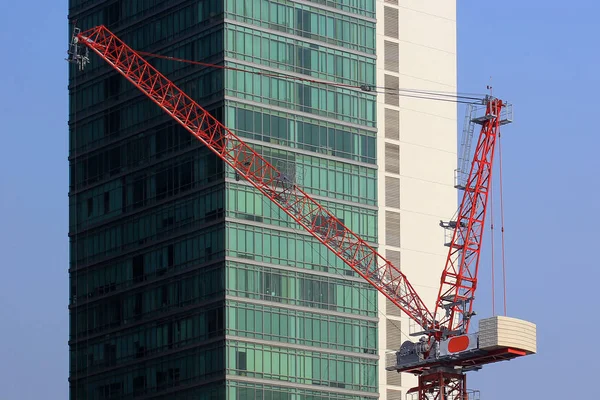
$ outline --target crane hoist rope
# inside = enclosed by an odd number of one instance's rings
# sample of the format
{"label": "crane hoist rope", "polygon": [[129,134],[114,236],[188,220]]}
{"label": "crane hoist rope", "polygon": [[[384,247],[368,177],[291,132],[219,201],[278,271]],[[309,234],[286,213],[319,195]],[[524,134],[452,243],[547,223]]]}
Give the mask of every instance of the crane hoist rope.
{"label": "crane hoist rope", "polygon": [[466,104],[481,103],[485,100],[486,96],[481,94],[471,93],[464,93],[407,88],[378,86],[366,84],[359,85],[327,81],[303,77],[287,73],[254,71],[237,67],[185,59],[177,57],[142,51],[137,51],[137,54],[148,57],[164,59],[177,62],[203,66],[209,68],[237,71],[262,76],[286,79],[295,81],[306,82],[310,84],[320,84],[330,86],[357,89],[367,92],[394,94],[405,97],[412,97],[433,100],[448,101]]}

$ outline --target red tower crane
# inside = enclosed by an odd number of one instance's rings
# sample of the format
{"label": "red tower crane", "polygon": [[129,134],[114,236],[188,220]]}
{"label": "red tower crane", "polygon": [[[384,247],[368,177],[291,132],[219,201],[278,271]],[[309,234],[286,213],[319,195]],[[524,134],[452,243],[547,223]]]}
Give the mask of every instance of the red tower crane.
{"label": "red tower crane", "polygon": [[477,277],[494,153],[501,125],[509,120],[503,119],[507,105],[497,98],[488,97],[484,100],[485,112],[483,116],[472,121],[482,125],[469,172],[465,184],[460,187],[464,192],[456,220],[441,224],[452,231],[452,238],[434,311],[430,311],[402,272],[298,186],[291,178],[277,169],[204,109],[104,26],[99,26],[83,32],[76,28],[69,50],[69,61],[77,63],[81,69],[89,62],[89,49],[96,53],[188,131],[274,203],[302,227],[405,313],[423,329],[419,343],[405,342],[397,353],[395,365],[386,368],[400,372],[409,372],[419,376],[419,386],[412,390],[420,400],[467,400],[465,372],[479,368],[484,364],[526,355],[531,351],[496,344],[489,348],[480,347],[476,337],[468,333],[477,281]]}

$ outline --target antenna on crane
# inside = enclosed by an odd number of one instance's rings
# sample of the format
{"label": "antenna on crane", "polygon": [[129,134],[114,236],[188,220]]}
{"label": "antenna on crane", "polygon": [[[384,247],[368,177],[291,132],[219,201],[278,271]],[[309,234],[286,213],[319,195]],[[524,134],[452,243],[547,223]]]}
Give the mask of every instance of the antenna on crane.
{"label": "antenna on crane", "polygon": [[81,32],[80,28],[75,25],[73,29],[72,37],[69,46],[67,53],[68,55],[66,61],[79,65],[79,71],[83,71],[86,65],[90,63],[89,54],[89,48],[81,44],[78,36]]}

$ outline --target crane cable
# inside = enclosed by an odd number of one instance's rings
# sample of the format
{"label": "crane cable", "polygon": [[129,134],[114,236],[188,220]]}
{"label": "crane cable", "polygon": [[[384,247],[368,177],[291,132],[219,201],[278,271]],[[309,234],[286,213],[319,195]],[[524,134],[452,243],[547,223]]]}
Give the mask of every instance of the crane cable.
{"label": "crane cable", "polygon": [[501,218],[501,252],[502,262],[503,284],[504,313],[505,317],[507,314],[506,283],[505,251],[505,238],[504,234],[505,230],[504,225],[504,218],[503,195],[503,184],[502,161],[502,153],[501,138],[501,134],[499,131],[498,136],[499,167],[500,189],[500,196]]}
{"label": "crane cable", "polygon": [[492,309],[492,316],[496,316],[495,307],[495,250],[494,245],[495,241],[494,220],[494,208],[493,183],[493,179],[490,179],[490,202],[489,200],[490,208],[490,216],[491,224],[490,222],[491,238],[491,279]]}
{"label": "crane cable", "polygon": [[[498,135],[499,178],[499,191],[500,203],[501,225],[501,253],[502,275],[503,297],[503,316],[507,315],[506,282],[505,248],[504,223],[503,190],[502,161],[501,138],[501,132]],[[492,315],[496,317],[495,304],[495,253],[494,246],[495,242],[494,217],[494,207],[493,184],[493,179],[490,182],[490,218],[491,222],[490,226],[491,234],[491,277],[492,309]]]}
{"label": "crane cable", "polygon": [[483,101],[484,95],[473,93],[465,93],[434,91],[400,88],[396,88],[381,86],[375,86],[364,84],[360,85],[339,83],[307,78],[299,77],[290,74],[266,72],[255,71],[251,71],[241,68],[215,64],[191,60],[142,51],[135,51],[141,56],[151,57],[212,68],[242,72],[263,76],[306,82],[313,84],[321,84],[331,86],[360,90],[370,93],[374,93],[393,94],[404,97],[443,101],[465,104],[470,104]]}
{"label": "crane cable", "polygon": [[[235,71],[257,75],[310,83],[359,90],[366,92],[388,94],[412,98],[442,101],[465,104],[471,104],[484,101],[485,96],[477,93],[465,93],[421,90],[416,89],[394,88],[382,86],[360,85],[346,84],[301,77],[288,74],[271,72],[251,71],[241,68],[198,61],[169,56],[143,51],[136,51],[141,56],[150,57],[218,69]],[[494,272],[494,258],[493,221],[492,224],[492,281],[493,315],[495,315]],[[503,263],[503,272],[504,270],[504,261]],[[506,304],[505,306],[505,315],[506,313]]]}
{"label": "crane cable", "polygon": [[[361,90],[368,93],[389,94],[411,98],[441,101],[464,104],[471,104],[480,102],[484,100],[485,95],[474,93],[469,93],[449,92],[387,87],[383,86],[359,85],[347,84],[300,77],[289,74],[257,71],[251,71],[241,68],[222,65],[180,58],[142,51],[136,51],[139,55],[212,68],[226,70],[248,73],[261,76],[270,77],[330,86]],[[502,172],[501,147],[499,144],[500,168],[500,181],[501,215],[502,223],[501,227],[502,247],[502,263],[504,295],[504,315],[506,315],[506,280],[504,242],[504,220],[502,190]],[[495,315],[494,248],[493,205],[491,205],[492,221],[491,227],[492,231],[492,301],[493,315]]]}

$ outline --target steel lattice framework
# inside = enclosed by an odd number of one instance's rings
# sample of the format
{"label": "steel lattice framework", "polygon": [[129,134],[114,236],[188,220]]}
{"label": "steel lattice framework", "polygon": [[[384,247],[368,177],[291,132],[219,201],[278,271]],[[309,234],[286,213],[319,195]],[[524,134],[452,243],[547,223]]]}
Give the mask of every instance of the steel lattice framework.
{"label": "steel lattice framework", "polygon": [[104,26],[100,26],[78,34],[77,38],[101,57],[224,161],[306,230],[391,301],[422,326],[432,326],[433,316],[402,272],[321,205],[221,123],[112,33]]}
{"label": "steel lattice framework", "polygon": [[[498,138],[503,102],[493,97],[486,98],[486,114],[478,121],[482,126],[457,218],[454,222],[453,233],[436,303],[434,313],[429,310],[402,272],[298,186],[291,177],[280,171],[228,129],[105,27],[99,26],[84,32],[76,32],[77,41],[91,49],[237,172],[320,242],[421,326],[435,340],[467,332],[472,311],[484,228],[495,146]],[[466,378],[464,374],[437,368],[419,377],[419,387],[412,390],[422,399],[466,399]],[[82,58],[87,63],[87,56]]]}
{"label": "steel lattice framework", "polygon": [[466,384],[466,380],[464,374],[458,373],[451,373],[438,371],[438,372],[426,375],[419,376],[419,382],[418,386],[408,391],[407,394],[418,393],[418,399],[431,400],[468,400],[468,396]]}
{"label": "steel lattice framework", "polygon": [[467,332],[473,308],[473,301],[476,288],[482,241],[486,217],[489,191],[492,180],[492,172],[494,152],[499,134],[501,114],[503,104],[501,100],[495,99],[489,99],[486,106],[485,115],[478,120],[482,127],[472,161],[470,170],[457,216],[453,233],[437,299],[434,315],[440,315],[443,308],[448,311],[438,321],[440,327],[444,329],[446,334],[451,335],[455,332]]}

